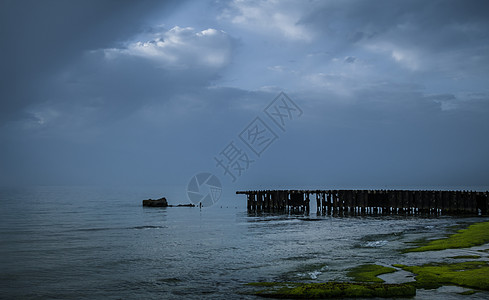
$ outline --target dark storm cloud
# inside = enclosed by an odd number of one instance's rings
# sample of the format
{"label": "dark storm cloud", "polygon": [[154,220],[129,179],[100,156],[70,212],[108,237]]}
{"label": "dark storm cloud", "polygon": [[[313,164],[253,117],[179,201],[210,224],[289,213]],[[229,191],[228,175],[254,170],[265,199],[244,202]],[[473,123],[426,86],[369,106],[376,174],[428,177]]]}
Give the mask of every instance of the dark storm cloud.
{"label": "dark storm cloud", "polygon": [[[314,11],[300,20],[301,23],[319,27],[323,26],[321,31],[326,34],[331,33],[339,33],[346,34],[346,37],[351,37],[352,41],[371,38],[391,32],[401,32],[407,25],[411,27],[418,38],[430,44],[436,44],[441,39],[447,39],[453,43],[447,43],[452,47],[465,37],[467,41],[476,36],[487,37],[488,18],[486,13],[489,8],[489,2],[482,0],[463,1],[445,0],[423,1],[419,0],[409,1],[391,1],[387,0],[365,1],[353,0],[349,1],[331,1],[319,2]],[[459,28],[461,31],[459,35],[453,35]],[[467,29],[468,36],[462,31]],[[438,36],[432,36],[436,31]],[[432,39],[425,38],[430,35]],[[447,37],[444,33],[450,33]],[[451,32],[446,31],[455,30]]]}
{"label": "dark storm cloud", "polygon": [[0,75],[1,92],[0,113],[0,126],[6,121],[18,118],[29,104],[39,102],[38,93],[35,89],[43,86],[48,78],[61,67],[82,55],[84,51],[115,46],[130,36],[144,29],[143,15],[145,17],[155,9],[164,14],[167,8],[170,12],[177,4],[171,2],[149,1],[91,1],[69,1],[53,0],[41,1],[22,0],[18,1],[2,1],[0,5],[0,64],[2,68]]}
{"label": "dark storm cloud", "polygon": [[[300,23],[309,25],[317,31],[319,35],[329,38],[333,37],[338,41],[343,41],[335,46],[337,50],[350,44],[368,45],[388,48],[393,45],[402,48],[415,49],[420,51],[420,60],[432,67],[430,59],[441,59],[445,63],[452,59],[451,63],[458,67],[472,70],[476,68],[486,71],[488,56],[489,19],[486,13],[489,9],[489,2],[481,0],[467,1],[445,0],[441,1],[342,1],[320,2],[318,7],[310,14],[302,18]],[[443,69],[444,66],[438,65],[436,69]],[[455,59],[462,59],[461,63]]]}
{"label": "dark storm cloud", "polygon": [[[75,61],[66,65],[44,81],[44,85],[37,88],[31,95],[36,101],[25,107],[23,111],[24,117],[17,120],[20,127],[56,133],[60,130],[65,132],[86,127],[91,128],[109,124],[137,113],[142,109],[156,105],[161,107],[166,102],[177,102],[180,98],[183,106],[186,100],[201,95],[202,99],[195,103],[201,108],[220,101],[219,97],[209,101],[204,99],[211,82],[218,77],[218,72],[229,63],[232,46],[232,40],[224,33],[209,29],[200,31],[189,28],[175,28],[168,30],[163,30],[157,34],[163,34],[165,38],[147,42],[135,42],[123,47],[87,51]],[[232,103],[231,98],[221,103],[224,108]]]}

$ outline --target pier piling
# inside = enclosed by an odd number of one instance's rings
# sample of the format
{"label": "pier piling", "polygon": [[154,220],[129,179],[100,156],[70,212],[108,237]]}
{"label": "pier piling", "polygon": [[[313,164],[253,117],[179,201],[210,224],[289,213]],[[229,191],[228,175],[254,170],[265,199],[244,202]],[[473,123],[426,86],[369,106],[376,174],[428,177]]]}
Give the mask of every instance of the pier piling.
{"label": "pier piling", "polygon": [[463,191],[409,190],[263,190],[259,191],[237,191],[236,194],[247,194],[247,211],[252,212],[270,211],[277,212],[300,212],[309,213],[311,197],[316,200],[316,214],[342,214],[346,213],[353,214],[361,213],[388,214],[432,214],[455,215],[487,215],[489,207],[489,192]]}

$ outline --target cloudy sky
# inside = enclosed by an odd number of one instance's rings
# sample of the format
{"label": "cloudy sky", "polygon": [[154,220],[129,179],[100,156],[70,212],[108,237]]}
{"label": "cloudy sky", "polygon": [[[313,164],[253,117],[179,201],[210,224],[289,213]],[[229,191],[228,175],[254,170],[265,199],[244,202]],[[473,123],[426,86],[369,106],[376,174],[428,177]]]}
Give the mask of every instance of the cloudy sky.
{"label": "cloudy sky", "polygon": [[[38,1],[0,0],[0,185],[186,185],[191,176],[199,172],[213,172],[231,190],[242,188],[307,188],[311,187],[376,188],[470,188],[489,186],[489,5],[486,1],[382,1],[164,1],[50,0]],[[264,111],[282,90],[296,106],[289,116],[282,118],[286,127],[282,128]],[[254,143],[263,148],[257,154],[244,141],[257,123],[269,129],[268,137],[255,135]],[[235,178],[225,171],[227,165]]]}

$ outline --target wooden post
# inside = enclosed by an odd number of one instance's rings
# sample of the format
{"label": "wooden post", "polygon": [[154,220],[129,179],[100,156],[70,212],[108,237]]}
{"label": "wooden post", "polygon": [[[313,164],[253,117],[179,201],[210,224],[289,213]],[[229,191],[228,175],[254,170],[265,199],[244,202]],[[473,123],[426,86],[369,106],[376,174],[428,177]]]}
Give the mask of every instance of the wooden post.
{"label": "wooden post", "polygon": [[383,209],[383,214],[390,214],[391,210],[391,205],[388,192],[386,190],[382,190],[381,195],[382,195]]}
{"label": "wooden post", "polygon": [[289,192],[287,191],[284,192],[286,206],[286,210],[289,211],[290,211],[289,198]]}
{"label": "wooden post", "polygon": [[309,214],[310,208],[310,194],[308,193],[306,193],[306,204],[305,202],[306,210],[307,214]]}
{"label": "wooden post", "polygon": [[356,192],[358,193],[357,194],[358,204],[360,207],[360,212],[363,214],[365,214],[365,197],[363,189]]}
{"label": "wooden post", "polygon": [[352,215],[355,211],[355,205],[353,197],[353,191],[349,190],[347,191],[346,192],[346,196],[348,200],[348,203],[349,211]]}
{"label": "wooden post", "polygon": [[321,206],[320,195],[317,191],[315,195],[316,197],[317,212],[315,212],[319,215],[321,211]]}
{"label": "wooden post", "polygon": [[387,191],[389,205],[390,207],[390,211],[388,212],[397,213],[397,201],[396,196],[394,192],[389,190],[390,191]]}
{"label": "wooden post", "polygon": [[370,191],[370,193],[369,197],[371,201],[371,205],[375,208],[373,208],[374,214],[376,214],[378,213],[379,203],[378,198],[377,191],[373,190],[374,191]]}
{"label": "wooden post", "polygon": [[332,198],[333,196],[333,212],[335,213],[337,209],[338,202],[337,197],[337,191],[333,191]]}
{"label": "wooden post", "polygon": [[323,192],[321,194],[321,208],[322,214],[325,214],[326,212],[326,194],[327,193]]}
{"label": "wooden post", "polygon": [[331,214],[332,212],[332,207],[333,209],[332,202],[333,204],[332,195],[332,191],[328,191],[327,194],[327,202],[328,210],[328,214]]}
{"label": "wooden post", "polygon": [[440,191],[435,191],[433,192],[434,196],[435,205],[436,213],[438,214],[440,210],[441,206],[442,192]]}
{"label": "wooden post", "polygon": [[445,191],[442,191],[442,210],[442,214],[448,214],[449,208],[449,192]]}
{"label": "wooden post", "polygon": [[470,212],[470,214],[476,214],[476,205],[477,207],[476,198],[478,193],[476,192],[471,192],[469,198],[468,208]]}
{"label": "wooden post", "polygon": [[340,212],[345,212],[346,210],[346,206],[345,191],[341,190],[338,190],[338,204]]}

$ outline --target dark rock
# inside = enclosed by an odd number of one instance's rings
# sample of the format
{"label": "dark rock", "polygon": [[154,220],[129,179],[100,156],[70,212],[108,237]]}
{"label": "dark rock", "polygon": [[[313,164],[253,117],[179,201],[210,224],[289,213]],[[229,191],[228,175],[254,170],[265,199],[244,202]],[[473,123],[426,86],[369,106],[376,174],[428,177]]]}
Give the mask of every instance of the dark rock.
{"label": "dark rock", "polygon": [[143,206],[152,207],[168,207],[168,203],[165,197],[162,198],[154,200],[152,199],[143,200],[142,202]]}
{"label": "dark rock", "polygon": [[177,207],[195,207],[195,205],[193,204],[181,204],[177,205]]}
{"label": "dark rock", "polygon": [[168,205],[168,207],[195,207],[195,205],[193,204],[180,204],[176,205]]}

